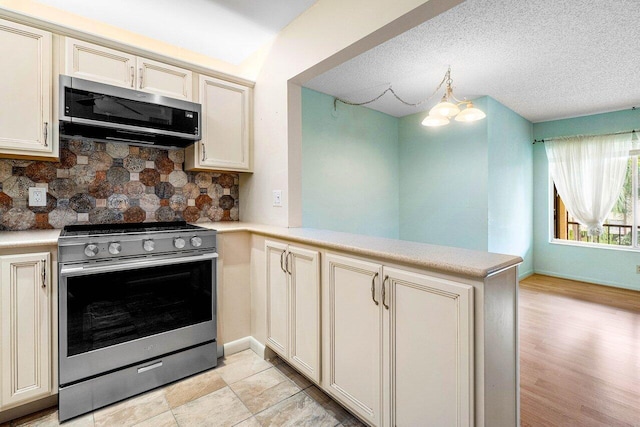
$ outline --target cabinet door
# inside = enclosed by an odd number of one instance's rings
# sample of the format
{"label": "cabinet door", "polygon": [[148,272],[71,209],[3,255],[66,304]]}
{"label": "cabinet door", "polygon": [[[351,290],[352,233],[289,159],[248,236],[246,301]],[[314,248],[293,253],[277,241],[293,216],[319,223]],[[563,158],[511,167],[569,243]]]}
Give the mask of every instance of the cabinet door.
{"label": "cabinet door", "polygon": [[266,240],[265,245],[266,270],[267,310],[267,344],[284,358],[288,358],[289,354],[289,297],[288,276],[284,269],[284,258],[286,254],[287,244]]}
{"label": "cabinet door", "polygon": [[50,256],[48,252],[31,254],[4,256],[0,257],[0,329],[1,333],[0,368],[0,407],[4,409],[45,397],[51,393],[51,345]]}
{"label": "cabinet door", "polygon": [[137,57],[137,89],[146,92],[158,94],[164,96],[192,101],[192,72],[188,70],[145,58]]}
{"label": "cabinet door", "polygon": [[391,370],[385,373],[385,390],[390,390],[391,414],[390,425],[405,426],[421,425],[430,426],[473,426],[473,290],[471,286],[443,279],[386,267],[384,267],[385,304],[390,308],[385,310],[385,330],[388,330],[388,359],[383,364]]}
{"label": "cabinet door", "polygon": [[65,73],[70,76],[104,83],[112,85],[135,89],[136,57],[133,55],[90,43],[70,38],[66,38],[66,48]]}
{"label": "cabinet door", "polygon": [[206,76],[200,76],[199,95],[199,101],[202,105],[202,139],[200,143],[194,144],[194,149],[190,153],[194,158],[188,160],[187,167],[217,170],[240,171],[250,171],[250,154],[249,150],[250,140],[249,128],[250,88]]}
{"label": "cabinet door", "polygon": [[0,69],[0,152],[7,154],[53,156],[52,132],[52,37],[51,33],[0,19],[0,57],[3,63]]}
{"label": "cabinet door", "polygon": [[304,249],[289,245],[289,259],[291,307],[290,312],[290,352],[289,359],[291,364],[316,382],[320,382],[320,291],[319,252]]}
{"label": "cabinet door", "polygon": [[377,264],[327,253],[323,275],[323,351],[323,361],[325,365],[323,377],[323,388],[372,425],[381,425],[382,385],[382,367],[381,363],[382,345],[382,317],[380,299],[380,279],[382,266]]}

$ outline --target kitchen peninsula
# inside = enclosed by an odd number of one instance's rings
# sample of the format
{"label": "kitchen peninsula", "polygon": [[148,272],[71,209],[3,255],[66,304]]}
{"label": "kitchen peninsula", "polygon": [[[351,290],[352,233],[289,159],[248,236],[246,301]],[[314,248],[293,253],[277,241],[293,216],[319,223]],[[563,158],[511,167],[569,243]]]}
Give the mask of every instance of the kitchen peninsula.
{"label": "kitchen peninsula", "polygon": [[[455,422],[459,425],[516,425],[518,421],[517,304],[517,267],[521,261],[519,257],[344,233],[304,228],[288,228],[241,222],[200,222],[200,226],[218,230],[218,337],[228,355],[251,347],[260,355],[277,354],[362,419],[372,425],[410,424],[428,415],[437,422]],[[58,230],[2,232],[0,255],[35,252],[50,252],[54,272]],[[51,370],[57,349],[48,349]],[[56,327],[53,323],[50,343],[57,343]],[[48,394],[54,397],[56,390],[53,385]]]}

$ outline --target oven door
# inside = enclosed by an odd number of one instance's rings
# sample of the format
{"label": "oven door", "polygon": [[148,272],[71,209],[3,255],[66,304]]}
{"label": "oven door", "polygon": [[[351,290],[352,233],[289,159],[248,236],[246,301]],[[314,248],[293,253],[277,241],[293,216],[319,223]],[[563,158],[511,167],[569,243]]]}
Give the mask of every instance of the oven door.
{"label": "oven door", "polygon": [[68,265],[61,264],[59,268],[59,385],[65,385],[149,359],[216,340],[216,253],[174,258],[148,259],[88,266]]}

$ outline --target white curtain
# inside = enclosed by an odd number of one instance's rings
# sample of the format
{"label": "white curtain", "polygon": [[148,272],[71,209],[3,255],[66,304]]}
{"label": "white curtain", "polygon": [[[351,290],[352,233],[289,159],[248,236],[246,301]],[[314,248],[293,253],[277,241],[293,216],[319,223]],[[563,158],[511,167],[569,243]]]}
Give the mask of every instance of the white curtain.
{"label": "white curtain", "polygon": [[618,198],[624,182],[631,143],[631,134],[620,134],[622,135],[564,137],[544,142],[549,164],[549,170],[558,192],[568,211],[579,223],[587,227],[589,236],[598,236],[603,233],[603,224]]}

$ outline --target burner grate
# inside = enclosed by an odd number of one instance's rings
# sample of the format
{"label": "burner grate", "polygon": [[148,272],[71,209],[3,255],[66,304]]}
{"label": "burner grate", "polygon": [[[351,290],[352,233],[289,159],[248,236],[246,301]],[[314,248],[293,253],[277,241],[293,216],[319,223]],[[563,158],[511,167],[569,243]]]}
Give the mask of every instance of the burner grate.
{"label": "burner grate", "polygon": [[109,224],[93,224],[71,225],[65,226],[61,232],[61,236],[88,236],[114,234],[143,233],[148,233],[168,231],[193,230],[201,230],[203,227],[188,224],[184,221],[176,221],[172,222],[131,223]]}

